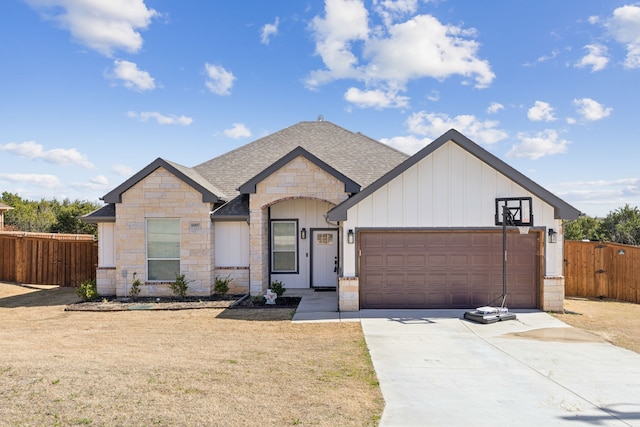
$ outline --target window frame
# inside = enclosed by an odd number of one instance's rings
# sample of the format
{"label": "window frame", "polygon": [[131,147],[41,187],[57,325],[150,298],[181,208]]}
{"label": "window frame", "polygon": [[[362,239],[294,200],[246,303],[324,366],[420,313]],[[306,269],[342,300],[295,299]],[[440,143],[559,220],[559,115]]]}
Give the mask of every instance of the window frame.
{"label": "window frame", "polygon": [[[270,274],[299,274],[300,265],[299,264],[299,234],[298,219],[271,219],[269,226],[269,254]],[[274,230],[274,225],[279,223],[292,223],[294,227],[293,241],[295,246],[293,250],[286,251],[282,250],[276,251],[274,240],[275,235]],[[275,253],[290,253],[291,251],[294,255],[294,259],[295,265],[293,270],[276,270],[274,258]]]}
{"label": "window frame", "polygon": [[[179,218],[146,218],[145,225],[145,246],[146,272],[147,282],[156,283],[174,282],[176,278],[175,277],[156,279],[150,279],[150,261],[178,261],[178,270],[177,275],[181,274],[181,260],[180,256],[181,246],[181,224]],[[178,257],[149,257],[149,223],[154,221],[173,221],[177,223],[178,233],[177,239],[178,247]]]}

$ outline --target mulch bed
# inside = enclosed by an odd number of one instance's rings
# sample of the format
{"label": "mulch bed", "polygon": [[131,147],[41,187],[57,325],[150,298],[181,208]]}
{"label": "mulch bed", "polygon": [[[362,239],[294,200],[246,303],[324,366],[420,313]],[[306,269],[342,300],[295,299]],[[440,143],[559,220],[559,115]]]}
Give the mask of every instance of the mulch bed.
{"label": "mulch bed", "polygon": [[251,297],[247,294],[240,295],[215,295],[204,297],[188,297],[184,299],[180,299],[173,297],[148,297],[126,298],[106,297],[99,300],[78,302],[67,306],[64,311],[82,311],[103,312],[149,310],[176,310],[199,309],[250,308],[263,308],[267,309],[278,308],[296,308],[302,298],[296,297],[279,297],[274,305],[267,305],[263,297]]}

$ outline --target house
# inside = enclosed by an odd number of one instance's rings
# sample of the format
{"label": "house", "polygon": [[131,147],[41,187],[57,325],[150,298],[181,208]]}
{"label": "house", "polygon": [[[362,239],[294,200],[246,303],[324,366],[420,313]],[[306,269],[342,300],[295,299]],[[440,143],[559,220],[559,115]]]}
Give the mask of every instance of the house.
{"label": "house", "polygon": [[98,224],[99,236],[98,292],[103,295],[126,296],[134,276],[144,283],[141,295],[165,295],[177,273],[192,281],[188,291],[194,295],[211,295],[215,277],[232,277],[231,291],[262,295],[272,281],[281,280],[287,288],[337,288],[340,311],[354,311],[364,308],[466,308],[484,305],[502,294],[502,227],[498,226],[497,198],[526,198],[535,221],[528,234],[519,234],[513,226],[507,229],[509,307],[561,310],[564,298],[562,219],[576,219],[580,212],[453,129],[410,157],[382,143],[321,119],[291,126],[191,168],[159,158],[104,196],[105,206],[83,218]]}

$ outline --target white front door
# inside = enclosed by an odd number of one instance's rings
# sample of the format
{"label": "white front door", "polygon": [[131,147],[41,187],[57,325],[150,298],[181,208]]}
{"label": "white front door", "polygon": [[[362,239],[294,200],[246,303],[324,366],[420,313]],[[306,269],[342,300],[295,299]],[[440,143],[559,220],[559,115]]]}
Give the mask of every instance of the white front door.
{"label": "white front door", "polygon": [[338,231],[335,229],[316,229],[311,231],[312,247],[312,264],[311,287],[336,287],[338,275]]}

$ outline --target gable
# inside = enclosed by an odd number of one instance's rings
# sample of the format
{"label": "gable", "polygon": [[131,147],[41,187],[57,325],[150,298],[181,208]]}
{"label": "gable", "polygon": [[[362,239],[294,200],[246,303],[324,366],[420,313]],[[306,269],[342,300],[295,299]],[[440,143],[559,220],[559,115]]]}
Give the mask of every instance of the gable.
{"label": "gable", "polygon": [[197,191],[202,194],[202,202],[217,203],[226,201],[226,196],[218,189],[193,170],[173,162],[167,161],[161,158],[157,159],[110,192],[105,195],[102,199],[107,203],[121,203],[123,194],[135,185],[151,174],[159,168],[163,168],[167,170],[179,179]]}
{"label": "gable", "polygon": [[[344,192],[349,193],[355,193],[360,191],[360,185],[301,147],[297,147],[291,151],[242,185],[238,189],[241,194],[255,193],[257,185],[273,174],[280,170],[295,159],[301,157],[319,169],[326,174],[334,178],[342,183],[344,187]],[[296,175],[300,175],[306,172],[307,167],[300,167],[297,174],[295,168],[289,172],[293,184],[297,184],[295,181]],[[287,186],[287,182],[283,182],[283,186]],[[323,179],[319,175],[317,179]]]}
{"label": "gable", "polygon": [[[481,204],[489,203],[492,207],[495,197],[520,196],[533,196],[551,207],[554,219],[576,219],[580,212],[473,142],[457,131],[452,129],[440,137],[359,193],[337,206],[329,212],[329,219],[333,221],[343,221],[347,219],[347,211],[370,196],[376,197],[378,191],[384,192],[391,186],[399,186],[405,178],[412,179],[421,184],[422,192],[421,197],[414,196],[419,203],[433,203],[433,209],[437,209],[451,197],[457,197],[464,200],[463,209],[478,209],[482,212],[492,212],[496,209],[483,206],[470,207],[472,199],[481,196]],[[390,206],[397,208],[396,202],[389,200]],[[431,177],[429,182],[422,182],[426,177]],[[393,196],[398,198],[398,189]]]}

